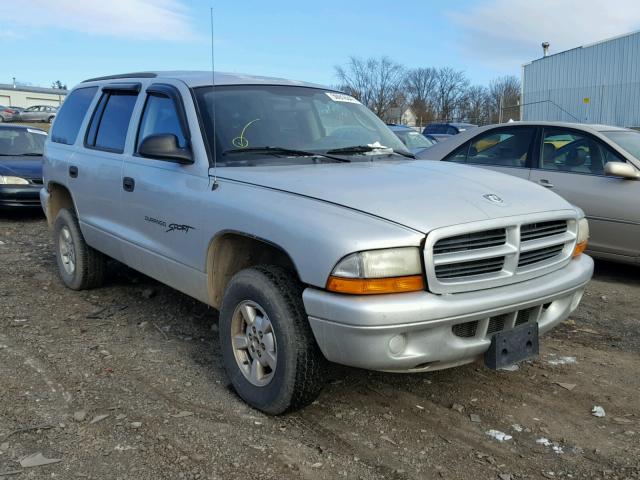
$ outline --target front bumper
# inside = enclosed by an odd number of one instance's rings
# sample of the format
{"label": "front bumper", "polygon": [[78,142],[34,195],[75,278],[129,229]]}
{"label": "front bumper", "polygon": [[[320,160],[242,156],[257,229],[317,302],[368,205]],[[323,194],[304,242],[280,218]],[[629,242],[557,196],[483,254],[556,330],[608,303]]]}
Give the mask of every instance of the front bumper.
{"label": "front bumper", "polygon": [[579,305],[586,284],[593,274],[593,259],[583,254],[557,271],[526,281],[501,287],[463,293],[438,295],[426,292],[373,296],[353,296],[336,294],[309,287],[303,292],[303,301],[318,345],[328,360],[341,364],[373,370],[396,371],[429,371],[456,366],[474,361],[488,349],[492,332],[513,327],[521,319],[538,322],[540,334],[546,332],[567,318]]}
{"label": "front bumper", "polygon": [[0,185],[0,208],[30,207],[40,208],[40,203],[39,192],[43,185],[31,185]]}

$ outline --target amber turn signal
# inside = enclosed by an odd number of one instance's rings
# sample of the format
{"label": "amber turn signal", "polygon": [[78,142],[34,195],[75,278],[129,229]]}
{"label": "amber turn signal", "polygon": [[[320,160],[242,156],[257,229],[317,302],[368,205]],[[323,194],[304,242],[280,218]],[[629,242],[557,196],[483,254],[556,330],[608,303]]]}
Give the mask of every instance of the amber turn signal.
{"label": "amber turn signal", "polygon": [[330,276],[327,285],[327,290],[338,293],[362,295],[395,293],[420,291],[425,289],[423,277],[420,275],[398,277],[362,279],[360,278],[345,278]]}
{"label": "amber turn signal", "polygon": [[573,257],[576,257],[580,255],[586,250],[588,242],[584,241],[585,242],[577,243],[576,245],[573,252]]}

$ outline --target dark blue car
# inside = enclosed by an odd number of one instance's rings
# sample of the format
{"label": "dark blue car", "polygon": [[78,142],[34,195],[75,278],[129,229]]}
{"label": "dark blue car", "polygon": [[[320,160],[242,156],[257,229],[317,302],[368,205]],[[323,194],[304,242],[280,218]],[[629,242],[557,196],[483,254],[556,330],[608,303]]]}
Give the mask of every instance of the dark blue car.
{"label": "dark blue car", "polygon": [[0,208],[29,207],[35,207],[40,208],[39,193],[42,186],[42,159],[44,144],[47,134],[44,130],[25,126],[0,124]]}
{"label": "dark blue car", "polygon": [[456,122],[450,122],[446,123],[434,123],[427,125],[424,129],[422,133],[425,135],[430,134],[440,134],[455,135],[461,132],[477,127],[477,125],[468,123]]}

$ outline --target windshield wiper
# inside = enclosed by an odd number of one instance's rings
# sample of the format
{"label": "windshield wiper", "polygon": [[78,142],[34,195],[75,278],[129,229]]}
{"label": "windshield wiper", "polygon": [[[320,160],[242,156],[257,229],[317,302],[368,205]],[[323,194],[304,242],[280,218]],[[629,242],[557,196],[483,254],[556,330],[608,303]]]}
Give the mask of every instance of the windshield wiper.
{"label": "windshield wiper", "polygon": [[347,159],[341,158],[323,153],[311,152],[302,150],[290,149],[282,147],[275,147],[266,146],[262,147],[242,148],[233,149],[229,149],[222,152],[223,156],[234,154],[247,153],[262,153],[274,155],[282,155],[314,157],[321,157],[330,159],[339,162],[351,162]]}
{"label": "windshield wiper", "polygon": [[29,153],[24,153],[17,155],[20,156],[40,156],[44,155],[42,153],[32,152],[27,152]]}
{"label": "windshield wiper", "polygon": [[410,153],[407,153],[385,147],[376,147],[368,145],[355,145],[351,146],[333,149],[326,152],[328,154],[347,154],[345,155],[372,152],[380,150],[383,154],[385,150],[404,157],[415,159],[414,155]]}

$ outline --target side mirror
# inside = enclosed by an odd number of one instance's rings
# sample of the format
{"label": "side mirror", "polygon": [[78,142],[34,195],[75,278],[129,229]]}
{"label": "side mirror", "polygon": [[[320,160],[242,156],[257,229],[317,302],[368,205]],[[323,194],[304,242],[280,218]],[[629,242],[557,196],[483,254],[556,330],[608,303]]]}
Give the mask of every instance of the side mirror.
{"label": "side mirror", "polygon": [[179,148],[177,136],[173,134],[158,134],[145,137],[138,148],[138,154],[144,157],[153,158],[170,161],[182,164],[190,164],[194,163],[191,150],[188,148]]}
{"label": "side mirror", "polygon": [[630,164],[623,162],[610,161],[606,163],[604,167],[604,171],[605,175],[610,176],[614,176],[621,177],[627,179],[640,179],[640,173]]}

